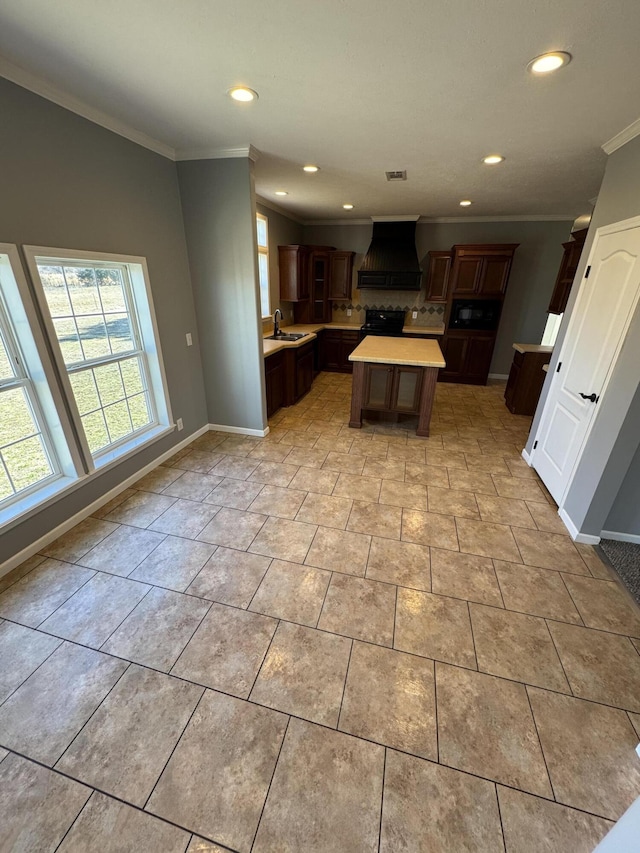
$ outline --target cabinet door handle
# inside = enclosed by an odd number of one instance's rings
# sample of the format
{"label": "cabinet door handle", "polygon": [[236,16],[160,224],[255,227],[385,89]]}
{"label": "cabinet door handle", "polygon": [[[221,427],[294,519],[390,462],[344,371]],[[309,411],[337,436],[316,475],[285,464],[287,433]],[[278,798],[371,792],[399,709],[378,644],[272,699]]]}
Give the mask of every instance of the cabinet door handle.
{"label": "cabinet door handle", "polygon": [[580,392],[580,396],[584,399],[586,400],[590,400],[593,404],[596,402],[598,398],[595,392],[589,395]]}

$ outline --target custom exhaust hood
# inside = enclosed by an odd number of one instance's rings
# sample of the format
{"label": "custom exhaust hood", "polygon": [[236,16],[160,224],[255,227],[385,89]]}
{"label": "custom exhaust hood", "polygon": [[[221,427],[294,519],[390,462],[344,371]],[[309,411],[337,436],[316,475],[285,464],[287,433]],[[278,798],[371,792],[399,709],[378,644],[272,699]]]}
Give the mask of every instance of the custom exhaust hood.
{"label": "custom exhaust hood", "polygon": [[396,217],[373,217],[373,230],[371,243],[358,273],[358,289],[420,290],[422,275],[415,244],[415,233],[418,216],[400,216]]}

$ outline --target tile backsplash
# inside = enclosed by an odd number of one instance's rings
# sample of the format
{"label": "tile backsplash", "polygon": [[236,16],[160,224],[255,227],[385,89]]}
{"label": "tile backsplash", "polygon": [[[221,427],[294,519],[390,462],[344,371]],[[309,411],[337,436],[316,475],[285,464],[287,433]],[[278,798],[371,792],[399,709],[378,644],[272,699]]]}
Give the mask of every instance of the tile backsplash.
{"label": "tile backsplash", "polygon": [[[418,292],[404,291],[375,291],[354,289],[352,300],[333,301],[332,322],[351,323],[360,327],[365,321],[365,310],[371,309],[402,310],[406,312],[406,325],[423,326],[439,326],[444,322],[445,303],[426,302],[423,297],[423,291]],[[418,317],[414,320],[411,315],[412,311],[418,311]],[[346,317],[348,308],[352,312],[350,317]]]}

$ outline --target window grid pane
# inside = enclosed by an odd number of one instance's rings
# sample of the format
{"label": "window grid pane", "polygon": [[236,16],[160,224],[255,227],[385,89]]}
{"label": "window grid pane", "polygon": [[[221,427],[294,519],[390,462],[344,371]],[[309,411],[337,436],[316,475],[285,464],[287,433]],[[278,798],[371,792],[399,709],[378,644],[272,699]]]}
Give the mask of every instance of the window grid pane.
{"label": "window grid pane", "polygon": [[[65,262],[57,266],[43,260],[38,262],[38,271],[46,277],[45,296],[54,320],[54,324],[89,448],[94,456],[158,421],[149,389],[146,359],[141,343],[126,266]],[[52,296],[53,286],[65,288],[67,297],[63,300],[56,291]]]}
{"label": "window grid pane", "polygon": [[30,397],[31,393],[30,389],[22,385],[0,389],[0,460],[1,464],[0,479],[0,501],[10,498],[25,490],[36,486],[57,473],[41,429]]}

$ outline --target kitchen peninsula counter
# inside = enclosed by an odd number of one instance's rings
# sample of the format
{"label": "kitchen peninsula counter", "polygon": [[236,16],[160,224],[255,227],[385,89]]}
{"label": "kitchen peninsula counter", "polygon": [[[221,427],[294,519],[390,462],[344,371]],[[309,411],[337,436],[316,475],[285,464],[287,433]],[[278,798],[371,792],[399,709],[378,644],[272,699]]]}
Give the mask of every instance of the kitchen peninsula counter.
{"label": "kitchen peninsula counter", "polygon": [[397,417],[400,413],[418,415],[417,436],[428,436],[433,401],[439,369],[444,368],[446,364],[437,341],[433,340],[407,339],[396,337],[369,336],[364,339],[348,358],[353,364],[353,383],[352,388],[350,428],[362,428],[362,410],[390,413]]}

